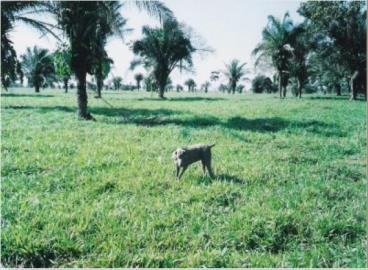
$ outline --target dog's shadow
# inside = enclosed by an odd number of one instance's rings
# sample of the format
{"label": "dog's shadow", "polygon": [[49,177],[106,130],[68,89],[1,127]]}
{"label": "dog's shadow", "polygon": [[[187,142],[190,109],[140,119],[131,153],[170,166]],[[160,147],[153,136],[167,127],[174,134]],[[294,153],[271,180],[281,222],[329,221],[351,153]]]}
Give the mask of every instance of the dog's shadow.
{"label": "dog's shadow", "polygon": [[246,184],[247,181],[234,175],[224,174],[216,174],[213,178],[206,176],[199,177],[196,182],[199,184],[202,184],[207,185],[212,183],[216,181],[220,181],[243,185]]}

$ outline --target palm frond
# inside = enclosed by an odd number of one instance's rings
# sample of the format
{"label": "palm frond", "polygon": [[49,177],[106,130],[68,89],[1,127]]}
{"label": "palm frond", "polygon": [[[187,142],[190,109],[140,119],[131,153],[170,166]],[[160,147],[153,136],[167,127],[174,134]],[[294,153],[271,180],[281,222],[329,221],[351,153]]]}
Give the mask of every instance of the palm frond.
{"label": "palm frond", "polygon": [[142,1],[136,0],[128,0],[130,1],[126,1],[130,4],[134,4],[139,10],[142,10],[146,11],[149,15],[157,18],[162,22],[166,20],[176,20],[174,15],[173,13],[163,2],[155,0],[140,0]]}
{"label": "palm frond", "polygon": [[43,34],[50,34],[58,40],[61,41],[61,40],[58,35],[53,32],[52,30],[55,26],[51,24],[33,19],[26,17],[18,16],[15,18],[19,21],[29,25],[33,27],[37,30],[41,32]]}

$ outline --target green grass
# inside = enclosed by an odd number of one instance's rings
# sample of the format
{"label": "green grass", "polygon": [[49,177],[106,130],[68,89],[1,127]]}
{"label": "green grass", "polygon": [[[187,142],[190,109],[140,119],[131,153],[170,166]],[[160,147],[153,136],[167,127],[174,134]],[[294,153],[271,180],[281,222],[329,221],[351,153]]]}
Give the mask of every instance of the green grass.
{"label": "green grass", "polygon": [[[78,121],[75,114],[76,106],[75,93],[64,94],[58,91],[45,91],[36,96],[32,91],[12,90],[11,94],[2,94],[2,161],[1,232],[2,264],[6,266],[81,267],[349,267],[364,267],[366,263],[366,199],[365,162],[366,154],[365,103],[331,96],[305,96],[301,101],[290,96],[284,101],[272,95],[180,94],[168,94],[168,100],[162,101],[146,93],[103,93],[105,100],[95,100],[90,92],[89,106],[97,122]],[[199,164],[190,167],[179,182],[175,179],[171,153],[177,146],[200,142],[217,144],[213,149],[213,164],[216,176],[214,180],[202,176]]]}

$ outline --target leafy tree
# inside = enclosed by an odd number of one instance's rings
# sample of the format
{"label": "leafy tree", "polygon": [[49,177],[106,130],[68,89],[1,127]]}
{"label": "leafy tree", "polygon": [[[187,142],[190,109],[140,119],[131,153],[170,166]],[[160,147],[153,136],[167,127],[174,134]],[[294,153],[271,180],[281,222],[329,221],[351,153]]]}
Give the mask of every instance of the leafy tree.
{"label": "leafy tree", "polygon": [[196,84],[194,80],[192,79],[188,79],[184,82],[184,86],[185,84],[188,88],[188,92],[194,92],[195,90]]}
{"label": "leafy tree", "polygon": [[237,84],[236,90],[238,93],[242,93],[245,87],[244,85],[240,84],[238,86]]}
{"label": "leafy tree", "polygon": [[139,91],[141,87],[141,82],[143,79],[143,75],[140,73],[136,74],[135,73],[134,79],[135,77],[137,88]]}
{"label": "leafy tree", "polygon": [[144,78],[144,83],[146,91],[149,92],[155,91],[157,89],[157,85],[155,81],[154,76],[151,74],[150,74]]}
{"label": "leafy tree", "polygon": [[323,2],[311,2],[302,3],[298,11],[303,16],[306,18],[306,22],[312,25],[315,30],[316,34],[324,35],[324,44],[330,43],[334,48],[338,62],[343,64],[349,72],[350,85],[351,91],[351,99],[356,99],[358,89],[366,94],[366,42],[367,38],[366,21],[366,3],[362,1],[345,1]]}
{"label": "leafy tree", "polygon": [[176,91],[179,92],[183,91],[183,86],[179,84],[177,84],[176,87]]}
{"label": "leafy tree", "polygon": [[113,80],[113,85],[115,90],[119,90],[121,88],[123,79],[121,78],[123,77],[118,76],[116,77],[114,77]]}
{"label": "leafy tree", "polygon": [[205,93],[209,92],[208,91],[209,85],[210,87],[210,82],[207,81],[205,82],[201,85],[201,89],[204,90]]}
{"label": "leafy tree", "polygon": [[280,98],[287,96],[286,95],[286,88],[289,80],[290,72],[290,59],[292,56],[292,45],[295,38],[299,31],[294,31],[293,21],[290,18],[289,13],[286,13],[281,21],[273,16],[268,16],[268,25],[263,29],[262,36],[262,40],[253,51],[253,55],[257,55],[256,65],[266,58],[270,58],[274,67],[278,73],[278,79]]}
{"label": "leafy tree", "polygon": [[167,79],[167,83],[165,87],[165,91],[167,92],[173,90],[174,86],[173,88],[173,84],[171,79],[170,77]]}
{"label": "leafy tree", "polygon": [[71,57],[71,53],[69,47],[68,49],[67,45],[61,45],[54,53],[54,58],[55,72],[58,77],[63,81],[64,85],[64,90],[66,94],[68,91],[68,83],[71,77],[72,73],[70,66]]}
{"label": "leafy tree", "polygon": [[233,94],[235,93],[237,85],[238,82],[243,79],[248,79],[245,76],[247,72],[245,68],[246,63],[242,63],[238,60],[237,59],[233,59],[229,64],[226,64],[226,69],[222,72],[229,81],[229,87]]}
{"label": "leafy tree", "polygon": [[38,48],[36,45],[33,49],[27,47],[26,53],[21,56],[22,64],[22,68],[24,73],[28,80],[35,88],[36,93],[40,92],[40,89],[47,80],[47,78],[52,76],[55,74],[53,57],[52,56],[47,49]]}
{"label": "leafy tree", "polygon": [[218,71],[212,71],[210,76],[210,80],[214,82],[218,80],[220,76],[220,72]]}
{"label": "leafy tree", "polygon": [[219,91],[221,92],[225,92],[229,90],[228,86],[224,84],[221,83],[219,86]]}
{"label": "leafy tree", "polygon": [[252,81],[252,91],[255,93],[264,93],[262,92],[272,93],[277,91],[277,87],[275,86],[270,78],[263,75],[257,75]]}
{"label": "leafy tree", "polygon": [[144,26],[142,30],[143,38],[134,42],[132,47],[133,51],[138,57],[132,64],[132,68],[139,64],[144,64],[145,67],[150,68],[159,88],[159,97],[164,99],[164,92],[169,76],[174,69],[178,67],[188,69],[190,69],[192,65],[192,55],[196,50],[192,44],[188,34],[185,31],[183,26],[174,20],[165,20],[160,28],[152,28],[148,26]]}

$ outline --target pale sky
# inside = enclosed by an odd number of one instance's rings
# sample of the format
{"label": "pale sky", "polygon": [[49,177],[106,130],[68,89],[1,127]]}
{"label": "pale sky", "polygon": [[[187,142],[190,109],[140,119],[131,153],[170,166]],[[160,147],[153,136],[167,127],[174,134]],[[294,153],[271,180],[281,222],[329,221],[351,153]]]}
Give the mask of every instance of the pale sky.
{"label": "pale sky", "polygon": [[[182,0],[164,0],[163,2],[173,11],[178,20],[190,26],[200,35],[207,45],[214,49],[214,53],[203,56],[194,56],[194,73],[175,71],[171,77],[175,86],[178,83],[182,84],[187,78],[193,78],[197,83],[198,87],[209,78],[211,71],[223,69],[224,64],[235,58],[247,63],[247,67],[251,72],[248,77],[252,78],[254,74],[254,60],[250,54],[261,39],[262,29],[267,25],[267,16],[272,15],[281,18],[287,10],[296,24],[303,19],[296,13],[301,1],[297,0]],[[125,5],[122,10],[122,14],[128,20],[127,27],[135,29],[123,40],[116,38],[110,39],[107,46],[107,52],[114,62],[111,76],[122,76],[124,83],[134,83],[134,74],[138,72],[145,74],[145,70],[138,68],[133,71],[129,70],[129,65],[134,56],[129,47],[129,43],[141,37],[141,29],[143,25],[158,25],[157,21],[149,16],[143,11],[139,11],[132,5]],[[51,50],[55,50],[56,40],[52,37],[43,37],[37,32],[28,26],[18,24],[10,36],[19,57],[27,48],[36,45]],[[226,81],[220,79],[218,83]]]}

